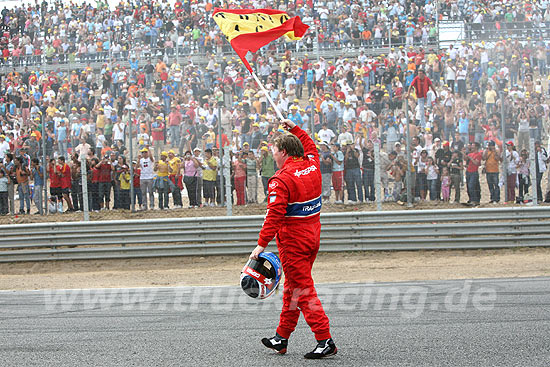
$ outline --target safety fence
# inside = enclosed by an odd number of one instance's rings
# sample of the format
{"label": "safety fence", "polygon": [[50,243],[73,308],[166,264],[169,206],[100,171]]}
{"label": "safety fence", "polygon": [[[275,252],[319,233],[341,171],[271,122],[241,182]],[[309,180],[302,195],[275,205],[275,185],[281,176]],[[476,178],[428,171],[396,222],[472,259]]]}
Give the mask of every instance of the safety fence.
{"label": "safety fence", "polygon": [[[36,69],[46,72],[54,71],[81,70],[90,67],[98,72],[105,63],[129,68],[132,62],[137,62],[138,67],[145,66],[146,60],[150,60],[155,64],[158,58],[167,59],[170,63],[176,58],[180,64],[184,65],[190,61],[197,65],[204,66],[208,63],[210,54],[219,59],[226,57],[231,60],[237,56],[228,44],[215,50],[208,50],[190,47],[180,48],[167,48],[139,49],[117,53],[103,52],[92,54],[85,53],[81,54],[56,54],[51,56],[41,55],[31,55],[11,56],[7,58],[0,58],[0,74],[6,74],[15,69],[21,73],[26,66],[30,69]],[[373,55],[388,54],[392,48],[408,46],[401,37],[394,38],[389,37],[369,40],[351,40],[343,42],[321,42],[312,46],[300,44],[291,47],[295,58],[303,58],[306,53],[312,59],[319,57],[327,59],[335,59],[340,56],[353,57],[363,52],[367,55]],[[430,39],[425,42],[415,43],[415,46],[422,45],[428,48],[438,49],[438,42],[434,39]],[[263,55],[270,51],[274,51],[279,58],[285,51],[287,47],[281,47],[276,50],[261,49],[258,54]]]}
{"label": "safety fence", "polygon": [[524,41],[529,37],[538,41],[541,37],[547,40],[550,35],[550,22],[543,22],[537,23],[528,21],[530,22],[492,22],[472,23],[464,22],[465,34],[465,39],[471,41],[482,40],[486,41],[497,40],[505,38],[510,38],[515,40]]}
{"label": "safety fence", "polygon": [[[0,262],[64,260],[78,260],[209,255],[236,255],[249,253],[255,246],[263,221],[263,216],[241,216],[237,217],[179,218],[141,220],[49,223],[0,226]],[[522,208],[489,208],[442,210],[419,210],[347,213],[332,213],[322,215],[321,252],[341,252],[383,250],[477,249],[535,246],[550,246],[550,207],[526,207]],[[275,252],[277,247],[272,243],[268,249]]]}

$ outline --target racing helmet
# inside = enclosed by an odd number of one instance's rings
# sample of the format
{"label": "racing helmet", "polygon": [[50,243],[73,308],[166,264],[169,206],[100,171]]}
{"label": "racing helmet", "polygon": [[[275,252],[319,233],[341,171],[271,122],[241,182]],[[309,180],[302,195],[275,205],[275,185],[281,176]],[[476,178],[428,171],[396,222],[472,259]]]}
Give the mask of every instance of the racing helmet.
{"label": "racing helmet", "polygon": [[282,273],[282,269],[280,261],[277,255],[271,252],[263,252],[258,256],[258,260],[249,259],[241,271],[240,283],[243,290],[247,295],[253,298],[265,299],[274,293],[279,284]]}

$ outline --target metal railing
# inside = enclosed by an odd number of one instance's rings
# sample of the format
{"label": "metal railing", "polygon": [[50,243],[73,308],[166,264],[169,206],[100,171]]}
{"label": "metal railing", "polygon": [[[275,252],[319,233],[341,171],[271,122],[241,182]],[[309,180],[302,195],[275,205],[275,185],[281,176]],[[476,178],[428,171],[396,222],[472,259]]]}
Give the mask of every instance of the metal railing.
{"label": "metal railing", "polygon": [[[206,51],[205,49],[193,47],[179,48],[138,49],[117,53],[103,52],[92,54],[80,54],[71,56],[67,54],[57,54],[52,57],[41,55],[0,58],[0,73],[8,73],[15,68],[19,73],[26,67],[47,71],[59,70],[63,71],[83,69],[89,66],[98,71],[104,63],[119,64],[126,67],[130,66],[129,60],[134,56],[141,66],[145,66],[145,60],[150,59],[154,62],[157,58],[167,56],[170,61],[176,57],[179,63],[189,60],[198,65],[206,65],[209,60],[207,56],[212,53],[219,58],[224,56],[238,59],[232,48],[228,45]],[[368,55],[388,54],[393,47],[405,46],[404,40],[395,42],[385,38],[378,41],[373,40],[365,41],[352,41],[335,44],[327,42],[321,43],[317,51],[317,47],[307,47],[302,44],[297,47],[291,47],[295,57],[302,57],[307,53],[312,60],[318,55],[325,58],[335,58],[339,56],[357,56],[362,50]],[[437,42],[432,40],[424,46],[437,48]],[[276,55],[282,55],[287,47],[279,47]]]}
{"label": "metal railing", "polygon": [[[58,53],[49,56],[44,52],[38,55],[0,57],[0,73],[5,73],[15,69],[20,72],[25,66],[46,71],[82,69],[89,65],[96,70],[100,68],[103,63],[118,63],[123,66],[130,66],[128,61],[133,55],[138,60],[161,57],[184,59],[190,58],[195,64],[203,65],[208,62],[207,54],[213,53],[219,56],[236,56],[227,42],[220,46],[203,47],[195,44],[176,47],[150,48],[138,42],[137,47],[131,50],[118,52],[102,51],[95,53],[78,53],[74,55]],[[292,43],[276,42],[276,48],[277,54],[282,54],[288,47],[299,57],[308,52],[311,56],[336,57],[340,55],[353,56],[362,51],[368,54],[377,55],[390,52],[391,47],[406,46],[404,36],[393,38],[386,35],[382,39],[360,40],[351,40],[334,43],[326,41],[320,43],[317,51],[317,45],[310,47],[303,43]],[[478,23],[464,22],[464,32],[455,41],[497,40],[503,38],[511,38],[525,40],[528,36],[550,38],[550,23],[542,22],[538,24],[531,22],[488,22]],[[439,49],[439,39],[430,39],[424,46],[430,48]],[[439,22],[440,31],[445,28],[445,24],[456,24],[456,21],[447,20]],[[421,41],[415,39],[414,46],[421,46]]]}
{"label": "metal railing", "polygon": [[529,37],[537,40],[541,37],[547,40],[550,35],[550,23],[542,22],[538,24],[533,22],[508,22],[502,21],[500,22],[464,23],[465,35],[466,40],[473,41],[489,41],[510,38],[516,40],[524,41]]}
{"label": "metal railing", "polygon": [[[255,246],[263,220],[263,216],[242,216],[236,217],[181,218],[141,220],[29,224],[0,226],[0,262],[94,259],[210,255],[233,255],[249,253]],[[550,207],[514,207],[508,208],[421,210],[323,214],[321,218],[322,226],[320,251],[327,252],[352,251],[498,248],[530,246],[550,246]],[[273,242],[268,249],[277,251]]]}

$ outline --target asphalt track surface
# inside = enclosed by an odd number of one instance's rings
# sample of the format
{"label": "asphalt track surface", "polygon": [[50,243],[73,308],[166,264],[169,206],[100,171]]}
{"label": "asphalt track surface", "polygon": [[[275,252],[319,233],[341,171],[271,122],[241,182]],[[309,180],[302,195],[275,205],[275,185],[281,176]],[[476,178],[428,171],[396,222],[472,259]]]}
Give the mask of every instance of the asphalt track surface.
{"label": "asphalt track surface", "polygon": [[260,302],[248,298],[236,287],[197,287],[89,290],[12,291],[0,292],[0,354],[2,366],[305,366],[313,365],[334,366],[550,366],[550,278],[438,281],[401,283],[343,284],[318,285],[318,291],[330,318],[334,338],[339,348],[338,356],[322,361],[306,361],[302,355],[314,347],[314,339],[302,316],[291,339],[287,356],[276,355],[262,346],[259,340],[265,336],[271,336],[278,320],[281,294]]}

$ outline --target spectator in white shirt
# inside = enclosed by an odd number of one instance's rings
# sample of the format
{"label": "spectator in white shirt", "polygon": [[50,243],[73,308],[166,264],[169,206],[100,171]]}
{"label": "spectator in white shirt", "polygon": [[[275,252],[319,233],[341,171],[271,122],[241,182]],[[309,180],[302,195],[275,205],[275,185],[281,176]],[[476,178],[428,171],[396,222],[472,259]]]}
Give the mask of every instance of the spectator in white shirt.
{"label": "spectator in white shirt", "polygon": [[10,147],[8,142],[5,139],[5,137],[2,133],[0,136],[0,162],[3,161],[5,154],[5,153],[10,151]]}
{"label": "spectator in white shirt", "polygon": [[322,123],[322,129],[318,131],[318,136],[321,141],[327,143],[327,144],[331,144],[336,136],[334,132],[330,129],[328,127],[326,123]]}
{"label": "spectator in white shirt", "polygon": [[338,144],[342,145],[350,143],[350,144],[353,143],[353,136],[350,131],[352,129],[347,125],[343,126],[344,132],[340,133],[338,137]]}
{"label": "spectator in white shirt", "polygon": [[124,143],[124,134],[125,128],[124,124],[120,121],[116,123],[115,123],[113,127],[113,137],[114,141],[119,140],[123,141]]}

